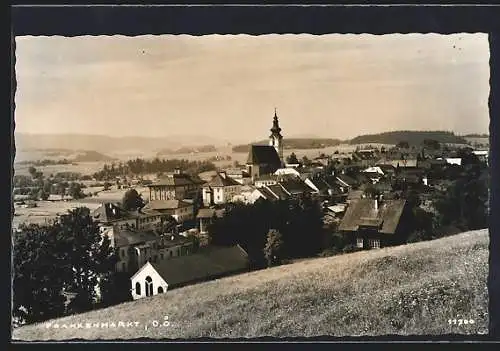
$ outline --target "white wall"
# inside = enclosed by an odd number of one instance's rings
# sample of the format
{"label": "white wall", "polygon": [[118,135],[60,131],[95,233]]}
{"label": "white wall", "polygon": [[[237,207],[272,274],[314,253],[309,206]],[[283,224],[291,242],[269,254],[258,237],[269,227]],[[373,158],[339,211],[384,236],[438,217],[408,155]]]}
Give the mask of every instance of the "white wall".
{"label": "white wall", "polygon": [[[132,297],[134,300],[145,297],[147,296],[146,291],[146,278],[149,277],[151,278],[153,287],[153,296],[158,294],[158,289],[160,286],[163,290],[163,294],[168,290],[168,285],[153,267],[151,264],[147,263],[142,267],[141,267],[137,274],[131,278],[131,283]],[[140,291],[136,290],[137,283],[140,287]]]}

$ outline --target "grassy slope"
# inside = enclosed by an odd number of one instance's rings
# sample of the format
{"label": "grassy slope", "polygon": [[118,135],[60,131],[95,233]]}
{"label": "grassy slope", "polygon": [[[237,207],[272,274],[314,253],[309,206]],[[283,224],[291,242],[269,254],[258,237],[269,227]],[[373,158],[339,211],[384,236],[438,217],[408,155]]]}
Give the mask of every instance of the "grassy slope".
{"label": "grassy slope", "polygon": [[[127,328],[47,329],[45,324],[27,326],[14,330],[13,339],[38,340],[82,338],[87,339],[160,338],[231,337],[345,335],[418,334],[469,333],[487,333],[487,318],[488,295],[486,282],[488,267],[488,231],[480,230],[432,241],[333,257],[307,260],[302,262],[186,287],[165,294],[79,315],[59,319],[58,323],[138,321],[140,326]],[[448,318],[474,318],[474,325],[449,326]],[[150,325],[154,319],[161,319],[168,314],[171,325],[154,328]]]}

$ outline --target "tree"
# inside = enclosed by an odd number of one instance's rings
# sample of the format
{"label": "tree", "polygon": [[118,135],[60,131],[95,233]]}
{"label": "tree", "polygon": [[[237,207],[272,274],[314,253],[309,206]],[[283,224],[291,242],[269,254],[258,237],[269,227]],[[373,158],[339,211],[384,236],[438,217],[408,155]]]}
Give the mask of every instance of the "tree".
{"label": "tree", "polygon": [[140,194],[134,189],[130,189],[125,192],[125,193],[122,200],[122,207],[126,210],[136,210],[140,208],[144,207],[145,203]]}
{"label": "tree", "polygon": [[441,146],[439,142],[437,140],[431,139],[424,139],[423,144],[423,146],[429,149],[434,150],[439,150]]}
{"label": "tree", "polygon": [[294,152],[293,152],[286,158],[286,162],[289,164],[298,164],[299,162],[299,161],[296,156]]}
{"label": "tree", "polygon": [[37,170],[34,166],[30,166],[28,170],[30,175],[33,177],[31,178],[35,178],[36,174],[37,174]]}
{"label": "tree", "polygon": [[76,182],[73,182],[69,184],[68,195],[75,199],[80,199],[85,197],[85,196],[82,191],[82,188],[80,184]]}
{"label": "tree", "polygon": [[310,161],[308,157],[304,155],[302,159],[302,163],[304,166],[308,166],[311,165],[312,161],[311,160]]}
{"label": "tree", "polygon": [[397,143],[396,147],[398,148],[405,149],[409,149],[410,147],[408,142],[406,141],[401,141]]}
{"label": "tree", "polygon": [[45,189],[40,189],[38,192],[37,197],[42,200],[45,201],[49,198],[49,193],[44,190]]}
{"label": "tree", "polygon": [[264,248],[264,255],[266,259],[267,263],[269,267],[277,265],[281,263],[283,256],[283,238],[280,232],[274,229],[270,229],[267,235],[267,239],[266,244]]}
{"label": "tree", "polygon": [[111,275],[115,268],[116,258],[111,247],[110,239],[106,236],[102,238],[98,225],[93,221],[88,208],[81,207],[70,211],[66,214],[61,216],[58,223],[56,223],[58,233],[57,238],[58,244],[56,255],[60,255],[64,272],[64,289],[77,294],[68,307],[69,311],[74,313],[82,312],[91,309],[97,298],[95,289],[99,286],[99,279],[105,280]]}
{"label": "tree", "polygon": [[21,233],[14,237],[13,264],[13,316],[17,317],[27,323],[33,323],[63,315],[65,298],[62,294],[64,283],[64,267],[59,256],[55,255],[57,243],[57,228],[53,226],[41,226],[33,224],[20,227]]}

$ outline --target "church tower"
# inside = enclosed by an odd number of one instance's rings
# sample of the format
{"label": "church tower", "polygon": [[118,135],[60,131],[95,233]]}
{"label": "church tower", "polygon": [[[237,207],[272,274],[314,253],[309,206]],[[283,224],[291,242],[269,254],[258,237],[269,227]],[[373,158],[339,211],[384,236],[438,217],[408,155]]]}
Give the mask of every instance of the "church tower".
{"label": "church tower", "polygon": [[274,147],[276,150],[278,154],[282,164],[284,164],[283,157],[283,137],[281,134],[281,129],[279,126],[278,118],[276,113],[276,109],[275,107],[275,112],[273,120],[273,125],[271,129],[270,128],[271,134],[269,138],[269,145]]}

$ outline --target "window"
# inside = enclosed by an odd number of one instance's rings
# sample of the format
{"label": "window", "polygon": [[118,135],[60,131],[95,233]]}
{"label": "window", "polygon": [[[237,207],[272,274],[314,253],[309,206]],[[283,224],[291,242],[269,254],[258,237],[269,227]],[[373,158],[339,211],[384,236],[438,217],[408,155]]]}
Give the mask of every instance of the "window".
{"label": "window", "polygon": [[122,262],[122,271],[126,271],[126,262]]}
{"label": "window", "polygon": [[169,251],[170,255],[171,258],[173,256],[173,252],[171,251]]}
{"label": "window", "polygon": [[161,286],[157,288],[159,289],[157,290],[158,294],[165,292],[164,291],[162,287]]}
{"label": "window", "polygon": [[164,255],[162,252],[160,255],[160,259],[163,260],[164,259]]}
{"label": "window", "polygon": [[363,238],[357,238],[357,245],[355,245],[359,248],[363,248]]}
{"label": "window", "polygon": [[139,282],[138,281],[135,285],[135,291],[136,295],[141,295],[141,286]]}
{"label": "window", "polygon": [[372,248],[380,248],[380,240],[378,239],[370,239],[369,242],[369,247]]}
{"label": "window", "polygon": [[145,280],[146,294],[146,296],[152,296],[153,294],[153,285],[152,278],[149,276],[147,276]]}

